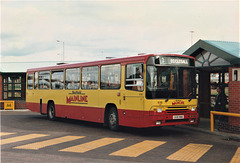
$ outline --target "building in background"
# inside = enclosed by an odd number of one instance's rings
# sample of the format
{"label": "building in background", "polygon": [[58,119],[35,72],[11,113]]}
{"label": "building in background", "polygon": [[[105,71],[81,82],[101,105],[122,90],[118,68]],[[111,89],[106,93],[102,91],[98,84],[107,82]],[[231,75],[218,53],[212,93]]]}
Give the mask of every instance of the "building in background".
{"label": "building in background", "polygon": [[[197,92],[200,111],[200,117],[210,118],[210,112],[213,108],[215,100],[217,94],[216,89],[217,86],[222,86],[222,91],[227,95],[228,99],[228,103],[227,108],[229,113],[236,113],[240,114],[240,47],[240,43],[236,42],[216,41],[204,40],[200,40],[197,42],[186,51],[185,50],[184,54],[189,55],[195,57],[196,61],[197,79]],[[240,118],[229,117],[227,123],[222,123],[220,127],[224,129],[236,132],[240,132]]]}
{"label": "building in background", "polygon": [[[14,100],[15,102],[15,108],[19,109],[24,108],[25,108],[26,88],[26,73],[24,72],[17,72],[11,73],[7,72],[7,73],[0,72],[0,100]],[[3,109],[3,105],[1,105],[1,109]]]}

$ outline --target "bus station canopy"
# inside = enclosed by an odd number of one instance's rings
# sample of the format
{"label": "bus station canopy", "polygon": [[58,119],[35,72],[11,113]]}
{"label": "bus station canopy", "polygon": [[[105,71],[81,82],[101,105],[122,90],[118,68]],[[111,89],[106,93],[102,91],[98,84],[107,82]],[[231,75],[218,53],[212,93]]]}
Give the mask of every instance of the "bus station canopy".
{"label": "bus station canopy", "polygon": [[232,66],[236,66],[240,65],[240,43],[238,42],[215,41],[214,41],[210,40],[200,40],[197,42],[187,50],[183,54],[188,55],[195,57],[196,61],[196,67],[199,68],[221,67],[223,66],[226,67]]}

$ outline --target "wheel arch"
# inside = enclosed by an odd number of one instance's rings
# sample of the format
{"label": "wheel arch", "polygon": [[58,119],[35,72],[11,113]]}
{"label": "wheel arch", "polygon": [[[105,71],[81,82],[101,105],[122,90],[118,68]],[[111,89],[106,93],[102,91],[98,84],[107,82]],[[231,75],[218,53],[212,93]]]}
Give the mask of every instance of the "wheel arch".
{"label": "wheel arch", "polygon": [[55,107],[55,104],[53,100],[48,100],[47,106],[47,110],[49,106],[52,102]]}

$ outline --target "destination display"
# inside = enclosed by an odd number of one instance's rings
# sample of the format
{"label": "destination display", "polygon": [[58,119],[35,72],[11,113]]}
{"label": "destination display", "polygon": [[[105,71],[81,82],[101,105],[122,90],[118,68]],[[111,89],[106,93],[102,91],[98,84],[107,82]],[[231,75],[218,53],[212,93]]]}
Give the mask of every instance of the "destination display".
{"label": "destination display", "polygon": [[186,66],[190,66],[190,59],[188,58],[175,57],[165,56],[159,56],[159,63],[162,65],[171,65]]}

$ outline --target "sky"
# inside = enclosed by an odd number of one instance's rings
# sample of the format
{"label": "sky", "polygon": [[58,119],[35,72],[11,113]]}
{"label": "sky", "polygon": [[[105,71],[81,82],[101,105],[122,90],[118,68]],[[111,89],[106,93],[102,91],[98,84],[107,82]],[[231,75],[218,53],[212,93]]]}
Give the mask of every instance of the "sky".
{"label": "sky", "polygon": [[184,53],[189,47],[200,39],[207,40],[215,40],[239,42],[239,1],[223,0],[220,1],[214,0],[209,1],[205,0],[198,1],[194,0],[182,0],[168,1],[160,0],[156,1],[118,0],[108,0],[104,1],[98,0],[93,1],[89,0],[47,0],[43,1],[27,0],[23,1],[1,0],[1,57],[0,72],[25,72],[27,68],[55,65],[58,62],[62,62],[64,53],[64,62],[68,63],[101,60],[107,57],[123,57],[136,55],[140,53]]}

